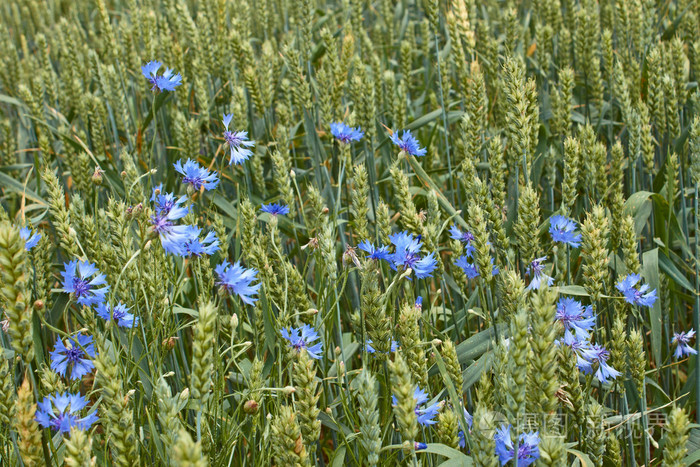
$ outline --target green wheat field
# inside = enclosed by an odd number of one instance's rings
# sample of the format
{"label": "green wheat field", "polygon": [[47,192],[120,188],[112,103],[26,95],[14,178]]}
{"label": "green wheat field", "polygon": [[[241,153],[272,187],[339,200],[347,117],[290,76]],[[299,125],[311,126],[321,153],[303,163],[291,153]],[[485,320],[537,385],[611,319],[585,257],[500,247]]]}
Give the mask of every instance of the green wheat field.
{"label": "green wheat field", "polygon": [[700,466],[700,276],[698,224],[700,215],[700,0],[3,0],[0,7],[0,465],[7,466],[571,466]]}

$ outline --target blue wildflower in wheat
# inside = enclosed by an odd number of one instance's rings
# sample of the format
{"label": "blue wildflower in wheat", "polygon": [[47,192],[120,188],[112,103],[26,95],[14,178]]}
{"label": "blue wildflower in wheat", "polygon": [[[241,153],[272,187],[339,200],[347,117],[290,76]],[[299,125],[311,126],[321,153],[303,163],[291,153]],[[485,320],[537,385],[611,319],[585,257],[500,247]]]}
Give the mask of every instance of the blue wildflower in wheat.
{"label": "blue wildflower in wheat", "polygon": [[[538,432],[521,433],[518,439],[518,447],[516,467],[526,467],[532,464],[540,457],[539,446],[540,439]],[[511,425],[507,425],[503,424],[500,428],[497,428],[494,435],[495,447],[495,452],[499,459],[501,466],[505,465],[515,457],[516,457],[515,450],[511,436]]]}
{"label": "blue wildflower in wheat", "polygon": [[182,76],[178,73],[173,75],[173,70],[167,67],[161,76],[156,74],[162,65],[162,63],[158,61],[151,61],[141,67],[142,74],[152,85],[151,91],[157,91],[161,92],[166,91],[174,91],[176,87],[182,84]]}
{"label": "blue wildflower in wheat", "polygon": [[[429,399],[426,392],[420,389],[420,387],[416,386],[413,396],[415,403],[415,407],[414,411],[417,417],[418,423],[424,426],[434,425],[438,421],[433,419],[438,415],[438,413],[441,407],[441,403],[437,403],[427,406],[423,406]],[[398,402],[395,396],[392,395],[392,401],[393,405],[397,405]]]}
{"label": "blue wildflower in wheat", "polygon": [[391,268],[398,271],[398,267],[403,267],[404,269],[411,268],[414,272],[417,278],[421,279],[427,277],[432,277],[432,272],[437,268],[437,261],[434,256],[434,251],[422,258],[419,254],[422,244],[420,237],[414,238],[412,234],[405,231],[403,232],[394,234],[389,237],[390,241],[395,247],[395,252],[391,257]]}
{"label": "blue wildflower in wheat", "polygon": [[560,298],[557,304],[556,317],[563,325],[565,330],[564,342],[570,344],[573,340],[582,341],[588,340],[590,336],[590,331],[595,327],[596,319],[592,306],[584,306],[579,302],[571,298]]}
{"label": "blue wildflower in wheat", "polygon": [[261,211],[270,214],[274,216],[281,215],[287,215],[290,211],[288,206],[282,204],[273,203],[266,205],[262,203]]}
{"label": "blue wildflower in wheat", "polygon": [[586,374],[592,373],[595,367],[595,377],[602,383],[606,383],[611,379],[615,379],[621,373],[606,363],[610,355],[608,350],[604,347],[596,344],[591,344],[582,340],[582,342],[574,342],[571,346],[577,355],[577,365],[582,372]]}
{"label": "blue wildflower in wheat", "polygon": [[42,401],[38,402],[35,415],[35,419],[43,428],[50,428],[55,431],[65,434],[70,432],[73,427],[79,430],[87,430],[99,419],[95,411],[94,411],[83,417],[78,414],[87,406],[88,400],[79,394],[63,393],[56,393],[45,397]]}
{"label": "blue wildflower in wheat", "polygon": [[27,227],[22,227],[20,230],[20,236],[25,242],[25,251],[29,251],[35,246],[36,246],[41,238],[41,234],[37,233],[32,234],[32,230]]}
{"label": "blue wildflower in wheat", "polygon": [[184,252],[183,257],[188,257],[193,256],[198,257],[204,255],[211,255],[220,249],[218,239],[213,231],[208,232],[204,238],[200,237],[201,230],[198,226],[188,225],[186,234],[189,238],[183,242],[183,246]]}
{"label": "blue wildflower in wheat", "polygon": [[181,160],[180,160],[173,164],[176,171],[180,173],[183,177],[182,182],[191,186],[195,191],[199,191],[203,187],[207,190],[212,190],[218,185],[219,181],[216,172],[211,172],[193,160],[189,159],[183,164]]}
{"label": "blue wildflower in wheat", "polygon": [[119,327],[130,328],[138,326],[139,318],[129,312],[130,309],[126,305],[121,303],[115,306],[109,304],[101,303],[96,308],[96,312],[98,316],[106,321],[113,320]]}
{"label": "blue wildflower in wheat", "polygon": [[463,232],[454,224],[449,228],[450,238],[457,240],[467,245],[471,245],[471,242],[475,239],[472,233],[468,231]]}
{"label": "blue wildflower in wheat", "polygon": [[258,298],[252,296],[258,292],[262,284],[251,285],[256,278],[257,269],[247,269],[241,266],[239,261],[232,265],[228,261],[224,260],[224,262],[216,267],[215,271],[219,277],[218,285],[222,287],[230,294],[237,294],[245,304],[253,305]]}
{"label": "blue wildflower in wheat", "polygon": [[544,273],[544,266],[543,262],[548,258],[546,257],[541,257],[532,261],[530,266],[530,270],[532,278],[530,284],[525,288],[528,290],[537,290],[541,288],[544,282],[547,286],[551,286],[553,283],[553,278],[549,276]]}
{"label": "blue wildflower in wheat", "polygon": [[289,346],[297,352],[300,352],[303,348],[308,354],[310,358],[317,359],[322,359],[322,342],[314,342],[320,339],[320,337],[313,327],[305,323],[301,328],[291,328],[288,330],[284,328],[280,330],[281,336],[289,342]]}
{"label": "blue wildflower in wheat", "polygon": [[155,214],[151,217],[151,222],[153,231],[158,234],[163,248],[167,253],[182,256],[187,256],[186,243],[191,240],[192,233],[191,226],[185,225],[177,225],[173,222],[185,217],[189,211],[188,207],[182,206],[186,201],[188,197],[184,196],[176,199],[173,193],[157,194],[158,189],[155,189],[152,199],[155,202],[154,207]]}
{"label": "blue wildflower in wheat", "polygon": [[549,231],[553,241],[559,243],[563,243],[572,247],[580,247],[581,235],[575,231],[576,229],[576,222],[564,216],[556,215],[550,218],[550,227]]}
{"label": "blue wildflower in wheat", "polygon": [[[79,379],[94,369],[94,365],[91,359],[96,357],[93,341],[93,337],[79,333],[74,337],[67,338],[68,346],[59,338],[57,338],[54,350],[50,353],[51,361],[50,366],[53,371],[62,376],[67,377],[72,380]],[[70,376],[68,374],[70,369]]]}
{"label": "blue wildflower in wheat", "polygon": [[354,141],[358,141],[364,136],[364,132],[359,127],[355,128],[350,127],[342,122],[330,123],[331,134],[341,143],[348,144]]}
{"label": "blue wildflower in wheat", "polygon": [[[465,408],[463,410],[464,419],[467,425],[468,432],[472,433],[471,432],[473,425],[473,417]],[[466,438],[463,430],[459,430],[458,435],[459,440],[458,444],[460,448],[466,448]]]}
{"label": "blue wildflower in wheat", "polygon": [[94,264],[86,261],[80,261],[74,260],[68,263],[64,263],[64,271],[61,273],[63,277],[63,286],[62,290],[66,293],[73,294],[78,304],[89,306],[103,302],[110,286],[106,284],[106,276],[99,271]]}
{"label": "blue wildflower in wheat", "polygon": [[382,260],[391,261],[392,255],[389,251],[389,246],[382,246],[378,248],[367,240],[365,240],[356,246],[367,253],[368,253],[367,258],[374,260]]}
{"label": "blue wildflower in wheat", "polygon": [[229,165],[236,164],[241,164],[252,156],[253,152],[247,148],[255,146],[255,142],[249,140],[247,131],[229,131],[229,125],[233,117],[233,114],[224,114],[222,120],[225,127],[224,138],[230,149],[230,158]]}
{"label": "blue wildflower in wheat", "polygon": [[677,345],[677,346],[674,352],[674,356],[677,360],[685,356],[697,355],[697,351],[689,345],[689,341],[695,336],[696,332],[691,328],[690,330],[686,332],[674,333],[671,343]]}
{"label": "blue wildflower in wheat", "polygon": [[401,136],[399,136],[399,131],[393,132],[391,136],[391,141],[395,145],[408,154],[419,157],[424,156],[427,152],[425,148],[421,148],[417,139],[412,135],[410,130],[405,130]]}
{"label": "blue wildflower in wheat", "polygon": [[650,286],[648,284],[644,284],[639,287],[636,286],[641,279],[640,275],[632,273],[628,275],[622,280],[616,284],[616,288],[623,294],[626,301],[627,302],[634,305],[641,306],[652,307],[657,299],[656,289],[649,291]]}

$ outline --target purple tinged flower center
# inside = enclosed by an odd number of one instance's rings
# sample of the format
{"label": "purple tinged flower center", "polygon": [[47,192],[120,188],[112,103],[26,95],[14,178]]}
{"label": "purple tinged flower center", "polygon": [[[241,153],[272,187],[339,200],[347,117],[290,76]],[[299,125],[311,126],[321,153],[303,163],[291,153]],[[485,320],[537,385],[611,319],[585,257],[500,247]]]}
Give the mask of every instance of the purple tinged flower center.
{"label": "purple tinged flower center", "polygon": [[239,137],[237,133],[228,131],[224,131],[224,137],[225,141],[229,144],[229,146],[236,148],[240,146],[241,145],[243,140]]}
{"label": "purple tinged flower center", "polygon": [[296,343],[292,344],[292,346],[295,350],[300,351],[305,348],[307,347],[307,346],[306,342],[302,339],[299,339]]}
{"label": "purple tinged flower center", "polygon": [[166,232],[173,224],[168,220],[166,216],[163,215],[151,216],[151,221],[153,226],[153,230],[158,233]]}
{"label": "purple tinged flower center", "polygon": [[75,363],[79,362],[82,356],[83,352],[81,348],[77,346],[77,343],[76,346],[66,350],[65,354],[68,361],[72,363]]}
{"label": "purple tinged flower center", "polygon": [[88,281],[85,280],[77,276],[73,278],[73,286],[76,297],[81,297],[87,295],[91,287]]}
{"label": "purple tinged flower center", "polygon": [[544,268],[542,264],[539,260],[534,260],[531,265],[533,273],[535,276],[539,276],[543,272]]}
{"label": "purple tinged flower center", "polygon": [[413,268],[415,265],[420,259],[419,255],[415,253],[410,252],[406,252],[406,254],[403,262],[406,267],[408,267]]}
{"label": "purple tinged flower center", "polygon": [[124,317],[126,313],[123,311],[119,309],[116,308],[112,310],[113,319],[116,321],[119,320]]}

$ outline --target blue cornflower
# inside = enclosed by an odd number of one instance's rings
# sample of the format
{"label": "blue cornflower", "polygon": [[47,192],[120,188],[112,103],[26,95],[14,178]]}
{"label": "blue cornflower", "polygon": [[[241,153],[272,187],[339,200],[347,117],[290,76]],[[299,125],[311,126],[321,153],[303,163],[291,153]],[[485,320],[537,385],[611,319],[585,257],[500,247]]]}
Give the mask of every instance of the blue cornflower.
{"label": "blue cornflower", "polygon": [[322,342],[313,342],[321,338],[312,326],[306,324],[299,328],[290,328],[289,332],[286,328],[280,330],[282,337],[289,341],[290,348],[291,347],[299,353],[304,348],[310,357],[316,359],[322,359]]}
{"label": "blue cornflower", "polygon": [[[540,440],[538,432],[521,433],[518,440],[518,449],[516,467],[527,467],[536,461],[540,456],[539,447],[538,447]],[[503,425],[497,429],[494,435],[495,447],[495,452],[498,456],[502,467],[515,457],[515,449],[511,437],[511,425]]]}
{"label": "blue cornflower", "polygon": [[71,368],[69,379],[73,380],[81,378],[95,368],[91,359],[96,357],[93,341],[93,337],[79,333],[74,337],[68,337],[69,348],[67,347],[61,339],[57,338],[54,350],[50,353],[51,361],[50,366],[53,371],[62,376],[66,377],[69,365]]}
{"label": "blue cornflower", "polygon": [[[461,256],[456,260],[455,260],[454,264],[462,269],[467,277],[470,280],[480,276],[477,264],[473,262],[472,254],[468,250],[466,255]],[[490,262],[492,266],[491,272],[492,276],[498,275],[500,271],[494,264],[494,258],[490,258]]]}
{"label": "blue cornflower", "polygon": [[32,234],[31,228],[26,227],[22,227],[20,230],[20,236],[25,242],[25,250],[29,251],[35,246],[36,246],[41,238],[41,234],[37,233]]}
{"label": "blue cornflower", "polygon": [[133,314],[128,312],[130,308],[121,303],[113,307],[109,304],[100,303],[96,309],[96,313],[103,319],[107,321],[114,320],[118,327],[132,328],[138,326],[139,318]]}
{"label": "blue cornflower", "polygon": [[564,325],[565,331],[565,335],[564,339],[569,345],[572,340],[584,341],[589,339],[589,331],[594,328],[596,321],[596,317],[591,306],[584,306],[579,302],[571,298],[562,298],[557,302],[556,317]]}
{"label": "blue cornflower", "polygon": [[198,191],[203,187],[207,190],[212,190],[218,185],[219,181],[216,171],[211,173],[194,160],[189,159],[183,164],[181,160],[180,160],[173,164],[176,171],[183,175],[183,183],[191,185],[194,190]]}
{"label": "blue cornflower", "polygon": [[281,215],[287,215],[290,211],[288,206],[276,203],[272,203],[267,205],[262,204],[261,211],[270,214],[274,216]]}
{"label": "blue cornflower", "polygon": [[423,298],[422,296],[418,296],[415,301],[414,303],[414,307],[418,309],[422,310]]}
{"label": "blue cornflower", "polygon": [[656,289],[649,291],[649,284],[644,284],[637,288],[636,285],[641,279],[640,275],[632,273],[626,276],[623,280],[616,284],[616,288],[623,294],[627,302],[634,305],[652,307],[657,298]]}
{"label": "blue cornflower", "polygon": [[[441,403],[436,403],[426,407],[420,407],[428,401],[428,397],[426,392],[420,389],[417,385],[414,391],[413,398],[415,401],[415,408],[414,410],[420,424],[426,426],[436,424],[438,420],[433,420],[438,414],[441,407]],[[392,395],[392,399],[393,405],[397,405],[398,402],[395,396]]]}
{"label": "blue cornflower", "polygon": [[594,364],[598,364],[595,374],[596,378],[602,383],[607,383],[609,379],[614,379],[621,374],[608,364],[609,352],[602,346],[583,341],[581,342],[574,342],[571,346],[577,356],[577,367],[586,374],[590,374],[593,370]]}
{"label": "blue cornflower", "polygon": [[201,229],[193,225],[188,225],[186,234],[189,238],[183,243],[184,253],[182,256],[187,257],[192,256],[211,255],[219,250],[219,241],[215,233],[211,230],[202,240],[200,237]]}
{"label": "blue cornflower", "polygon": [[418,441],[414,442],[414,449],[417,451],[427,449],[427,444],[422,442],[416,442]]}
{"label": "blue cornflower", "polygon": [[[464,418],[467,425],[467,428],[470,434],[473,426],[473,416],[465,409],[463,409]],[[466,448],[466,442],[465,435],[463,430],[459,430],[458,434],[459,440],[458,444],[460,448]]]}
{"label": "blue cornflower", "polygon": [[234,293],[238,295],[245,304],[253,305],[257,299],[251,296],[257,293],[259,288],[261,287],[261,283],[251,285],[257,273],[257,269],[247,269],[241,266],[239,261],[232,265],[228,261],[224,260],[224,262],[216,267],[214,271],[218,274],[220,281],[217,283],[224,288],[230,293]]}
{"label": "blue cornflower", "polygon": [[186,243],[191,240],[192,231],[191,226],[185,225],[174,225],[173,221],[179,220],[189,212],[189,207],[181,206],[187,199],[186,195],[176,200],[172,193],[160,194],[156,194],[156,189],[152,198],[155,202],[154,210],[156,214],[151,217],[151,223],[154,232],[158,234],[161,241],[162,246],[166,252],[182,256],[187,256]]}
{"label": "blue cornflower", "polygon": [[391,257],[392,265],[392,269],[397,270],[398,267],[411,268],[415,273],[416,277],[420,279],[432,276],[432,272],[436,269],[437,263],[433,252],[421,259],[419,253],[422,243],[419,237],[415,238],[409,233],[405,231],[403,232],[394,234],[389,237],[391,242],[395,247],[395,252]]}
{"label": "blue cornflower", "polygon": [[420,144],[416,138],[412,135],[410,130],[405,130],[400,138],[398,131],[392,133],[391,137],[391,141],[403,151],[411,155],[416,156],[424,156],[426,153],[426,149],[420,147]]}
{"label": "blue cornflower", "polygon": [[79,394],[61,393],[56,392],[55,394],[44,397],[43,401],[38,402],[35,415],[35,419],[43,428],[50,428],[54,431],[59,431],[62,433],[69,433],[73,427],[82,430],[87,430],[99,419],[95,411],[81,418],[78,413],[87,406],[88,400]]}
{"label": "blue cornflower", "polygon": [[473,234],[468,231],[463,233],[457,226],[453,224],[449,229],[450,234],[450,238],[457,240],[468,245],[470,245],[474,238]]}
{"label": "blue cornflower", "polygon": [[[74,295],[78,304],[89,306],[103,302],[110,287],[106,283],[106,276],[97,269],[94,264],[86,261],[80,261],[74,260],[68,263],[64,263],[64,271],[61,273],[63,277],[63,292],[75,294]],[[96,288],[101,285],[105,287]]]}
{"label": "blue cornflower", "polygon": [[692,328],[687,332],[674,333],[672,344],[678,344],[674,353],[674,358],[679,359],[685,356],[696,355],[697,351],[689,345],[689,341],[695,336],[695,332]]}
{"label": "blue cornflower", "polygon": [[532,261],[530,267],[532,276],[532,280],[526,289],[529,290],[537,290],[541,288],[543,282],[546,282],[547,287],[553,285],[553,278],[549,276],[544,273],[544,266],[543,262],[548,258],[546,257],[541,257]]}
{"label": "blue cornflower", "polygon": [[342,122],[339,122],[330,124],[331,134],[342,143],[347,144],[354,141],[358,141],[364,136],[364,132],[361,131],[360,127],[354,128],[348,126]]}
{"label": "blue cornflower", "polygon": [[557,215],[550,218],[550,227],[549,231],[554,242],[564,243],[572,247],[580,247],[581,235],[575,231],[576,227],[576,222],[564,216]]}
{"label": "blue cornflower", "polygon": [[152,61],[141,67],[142,73],[152,85],[151,91],[172,91],[181,84],[182,77],[179,73],[174,75],[172,69],[166,68],[162,75],[158,76],[157,73],[162,65],[160,61]]}
{"label": "blue cornflower", "polygon": [[368,253],[367,258],[375,260],[382,260],[391,261],[392,255],[388,250],[388,246],[382,246],[377,248],[371,243],[367,240],[365,240],[359,244],[358,243],[358,248]]}
{"label": "blue cornflower", "polygon": [[254,153],[247,147],[253,147],[256,142],[248,140],[248,136],[247,131],[229,131],[229,125],[234,114],[223,115],[223,123],[225,127],[224,138],[231,150],[230,159],[229,164],[241,164],[249,158]]}
{"label": "blue cornflower", "polygon": [[[369,345],[373,343],[372,339],[367,339],[365,346],[365,350],[369,353],[372,354],[376,352],[376,350],[373,346]],[[395,352],[398,348],[398,342],[392,339],[391,342],[390,348],[390,352]]]}

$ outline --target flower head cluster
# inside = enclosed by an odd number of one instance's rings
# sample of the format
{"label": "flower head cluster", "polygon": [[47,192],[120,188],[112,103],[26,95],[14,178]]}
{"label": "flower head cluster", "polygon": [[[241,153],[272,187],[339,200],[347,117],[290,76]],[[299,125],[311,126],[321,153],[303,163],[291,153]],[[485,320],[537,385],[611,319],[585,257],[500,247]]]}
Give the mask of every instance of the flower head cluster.
{"label": "flower head cluster", "polygon": [[270,214],[274,216],[281,215],[287,215],[290,211],[288,206],[282,204],[273,203],[266,205],[262,203],[261,211]]}
{"label": "flower head cluster", "polygon": [[394,234],[389,237],[392,244],[395,248],[394,253],[391,253],[388,246],[382,246],[378,248],[367,240],[360,243],[358,248],[368,253],[367,258],[378,260],[384,260],[388,262],[393,270],[398,270],[399,266],[405,269],[411,268],[415,274],[417,278],[421,279],[427,277],[431,277],[433,272],[437,266],[437,261],[433,252],[426,256],[421,257],[420,252],[422,246],[421,237],[416,237],[405,231],[403,232]]}
{"label": "flower head cluster", "polygon": [[331,133],[336,139],[342,143],[346,144],[350,143],[354,141],[358,141],[364,136],[364,132],[359,127],[355,128],[350,127],[341,121],[336,123],[331,123],[330,126]]}
{"label": "flower head cluster", "polygon": [[[424,426],[432,425],[438,422],[434,419],[438,414],[441,407],[441,403],[437,403],[427,406],[423,406],[429,399],[426,392],[420,389],[420,387],[416,386],[413,396],[415,403],[415,415],[416,413],[418,423]],[[397,405],[398,401],[395,396],[392,395],[392,401],[393,405]]]}
{"label": "flower head cluster", "polygon": [[621,374],[607,363],[609,352],[602,346],[595,344],[591,344],[585,341],[575,342],[572,346],[577,356],[577,367],[586,374],[590,374],[595,367],[595,377],[602,383],[607,383],[610,379],[614,379]]}
{"label": "flower head cluster", "polygon": [[411,268],[414,272],[417,278],[421,279],[427,277],[432,277],[432,272],[437,268],[437,261],[433,252],[426,256],[422,257],[419,255],[422,244],[420,234],[417,238],[405,231],[403,232],[394,234],[389,237],[390,241],[395,247],[395,251],[390,260],[392,269],[397,270],[398,267],[403,267],[404,269]]}
{"label": "flower head cluster", "polygon": [[281,336],[289,342],[289,346],[297,352],[300,352],[303,348],[311,358],[318,359],[322,358],[322,342],[314,342],[320,339],[320,337],[313,327],[305,323],[301,328],[291,328],[288,330],[284,328],[280,330]]}
{"label": "flower head cluster", "polygon": [[97,269],[94,263],[89,263],[86,261],[79,261],[74,260],[68,263],[64,263],[64,271],[61,273],[63,277],[63,291],[74,295],[78,304],[89,306],[101,303],[105,300],[105,296],[109,289],[109,285],[106,285],[106,276]]}
{"label": "flower head cluster", "polygon": [[119,327],[132,328],[138,326],[139,318],[129,312],[129,308],[124,304],[119,304],[115,306],[102,303],[97,306],[96,311],[99,317],[107,321],[113,320]]}
{"label": "flower head cluster", "polygon": [[179,73],[174,75],[172,69],[166,68],[162,75],[156,75],[162,64],[160,61],[151,61],[141,67],[142,73],[143,75],[152,85],[151,91],[157,91],[161,92],[166,91],[173,91],[178,86],[182,84],[182,77]]}
{"label": "flower head cluster", "polygon": [[529,290],[539,290],[542,286],[543,282],[546,282],[547,287],[553,285],[553,278],[549,276],[544,273],[544,266],[543,262],[548,258],[546,257],[541,257],[532,261],[530,268],[532,278],[530,283],[526,289]]}
{"label": "flower head cluster", "polygon": [[696,332],[691,328],[690,330],[686,332],[674,333],[672,340],[672,344],[676,344],[677,346],[674,352],[674,356],[677,360],[685,356],[693,355],[697,355],[697,351],[689,345],[689,341],[695,336]]}
{"label": "flower head cluster", "polygon": [[584,306],[577,301],[570,298],[561,298],[557,304],[556,319],[563,324],[565,331],[563,343],[571,347],[577,358],[577,365],[580,371],[589,374],[595,369],[595,376],[602,383],[607,383],[610,379],[614,379],[621,374],[607,363],[609,352],[602,346],[590,342],[591,336],[590,331],[595,327],[596,317],[591,306]]}
{"label": "flower head cluster", "polygon": [[[480,272],[477,265],[474,261],[474,256],[475,248],[473,244],[474,236],[469,231],[463,232],[454,225],[449,229],[451,238],[464,243],[465,254],[455,260],[454,264],[463,270],[468,279],[474,279],[480,276]],[[494,259],[490,257],[490,262],[492,266],[491,274],[493,276],[497,275],[500,271],[494,264]]]}
{"label": "flower head cluster", "polygon": [[656,289],[649,291],[650,286],[648,284],[644,284],[639,287],[636,287],[637,283],[642,279],[639,275],[634,273],[628,275],[621,281],[616,284],[616,288],[623,294],[626,301],[631,304],[641,306],[652,307],[657,299]]}
{"label": "flower head cluster", "polygon": [[[50,353],[51,361],[50,366],[53,371],[64,377],[68,376],[72,380],[79,379],[94,369],[95,367],[91,359],[96,357],[93,341],[93,337],[79,333],[74,337],[68,337],[68,346],[59,338],[57,338],[54,350]],[[70,376],[67,375],[70,367]]]}
{"label": "flower head cluster", "polygon": [[175,225],[174,222],[184,217],[189,212],[188,208],[181,205],[187,201],[186,195],[176,199],[172,193],[156,194],[158,190],[154,190],[154,194],[151,200],[155,202],[154,207],[155,214],[151,218],[151,223],[154,232],[158,234],[163,248],[168,253],[182,256],[186,256],[185,243],[190,240],[191,231],[187,225]]}
{"label": "flower head cluster", "polygon": [[[536,461],[540,457],[539,446],[540,439],[538,432],[521,433],[518,439],[518,447],[516,467],[527,467]],[[505,465],[515,457],[516,457],[515,450],[511,436],[511,425],[503,425],[494,433],[495,451],[499,458],[501,466]]]}
{"label": "flower head cluster", "polygon": [[173,164],[176,171],[180,173],[183,177],[182,182],[191,186],[195,191],[199,191],[203,187],[207,190],[212,190],[218,185],[219,181],[217,174],[208,170],[195,161],[190,159],[189,159],[183,164],[181,160],[180,160]]}
{"label": "flower head cluster", "polygon": [[25,242],[25,251],[29,251],[35,246],[36,246],[41,238],[41,234],[37,233],[32,234],[32,230],[27,227],[22,227],[20,230],[20,236]]}
{"label": "flower head cluster", "polygon": [[591,329],[595,326],[596,318],[591,305],[585,307],[579,302],[571,298],[565,297],[559,300],[557,304],[556,315],[556,319],[563,324],[565,331],[564,341],[569,345],[574,341],[584,341],[589,339]]}
{"label": "flower head cluster", "polygon": [[35,419],[43,428],[50,428],[54,431],[58,431],[65,434],[70,432],[73,427],[79,430],[87,430],[99,419],[95,411],[81,418],[79,413],[88,405],[88,400],[79,394],[61,393],[57,393],[47,396],[37,404],[37,410],[35,414]]}
{"label": "flower head cluster", "polygon": [[249,158],[254,153],[248,148],[254,146],[255,142],[248,139],[247,131],[229,131],[229,125],[234,114],[223,114],[223,123],[225,127],[224,138],[226,142],[229,146],[231,151],[229,164],[241,164]]}
{"label": "flower head cluster", "polygon": [[575,248],[580,246],[581,235],[575,231],[576,229],[576,222],[564,216],[557,215],[550,218],[550,227],[549,231],[553,241],[559,243],[563,243]]}
{"label": "flower head cluster", "polygon": [[426,155],[426,149],[420,147],[420,144],[416,138],[412,135],[410,130],[405,130],[401,136],[399,136],[399,131],[393,132],[391,136],[391,141],[403,151],[411,155],[419,157]]}
{"label": "flower head cluster", "polygon": [[239,261],[232,265],[228,261],[224,260],[224,262],[216,267],[215,271],[219,277],[218,285],[224,288],[227,292],[237,294],[245,304],[253,305],[258,299],[252,296],[257,293],[262,283],[250,285],[256,279],[257,269],[247,269],[241,266]]}

